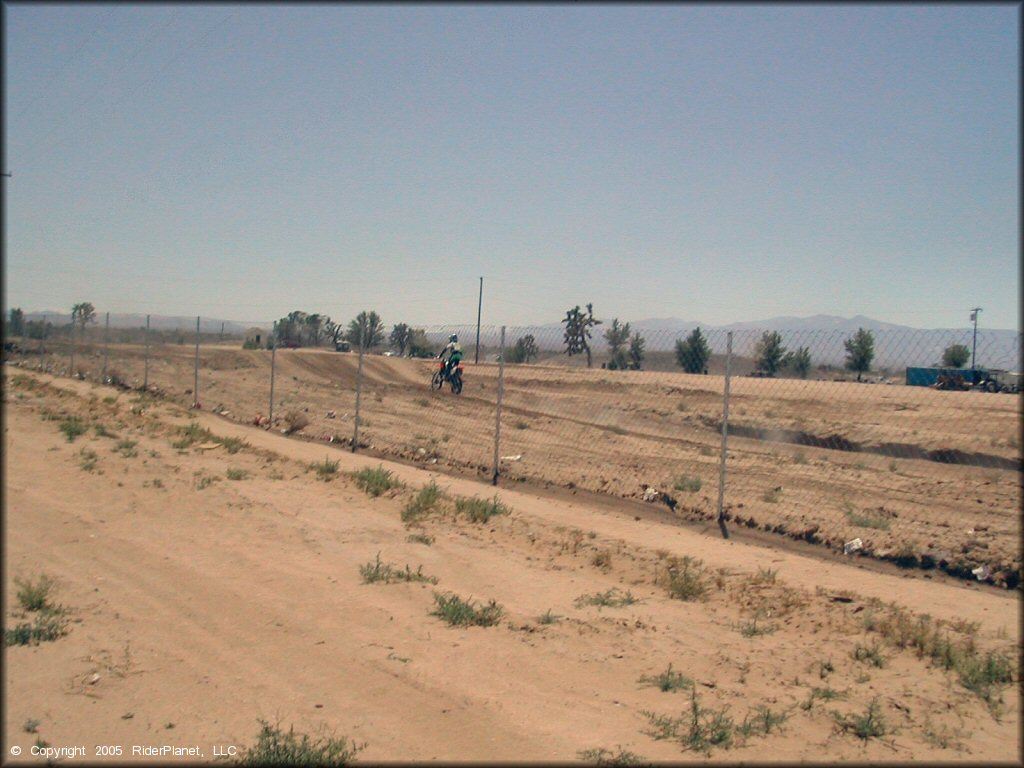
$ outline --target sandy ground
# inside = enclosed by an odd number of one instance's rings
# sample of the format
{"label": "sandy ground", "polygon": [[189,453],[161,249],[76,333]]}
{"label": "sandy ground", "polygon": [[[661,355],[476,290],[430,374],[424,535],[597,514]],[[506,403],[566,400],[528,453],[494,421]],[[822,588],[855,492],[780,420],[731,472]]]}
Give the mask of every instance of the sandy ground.
{"label": "sandy ground", "polygon": [[[884,623],[896,614],[935,626],[956,647],[1009,655],[1019,682],[1020,593],[971,582],[874,571],[857,559],[842,561],[750,544],[662,517],[633,514],[635,504],[597,504],[481,482],[291,438],[96,384],[7,369],[5,373],[5,629],[21,619],[15,581],[49,573],[58,581],[52,598],[67,607],[69,634],[52,642],[5,648],[4,759],[12,764],[41,763],[27,754],[38,738],[54,748],[82,746],[91,762],[99,746],[120,746],[129,761],[133,746],[198,746],[204,761],[254,744],[261,718],[306,733],[330,732],[364,744],[359,761],[592,761],[597,749],[652,761],[918,761],[1021,762],[1018,683],[995,687],[988,703],[951,671],[899,644]],[[499,604],[505,612],[494,627],[453,628],[434,614],[437,593]],[[731,718],[732,746],[694,752],[686,738],[694,690],[700,708]],[[452,499],[494,495],[512,510],[481,525],[455,514]],[[436,578],[437,583],[364,583],[359,572],[377,559]],[[406,484],[375,499],[360,490],[348,471],[384,465]],[[665,581],[686,559],[708,589],[702,600],[670,598]],[[449,498],[417,524],[402,523],[403,508],[432,480]],[[874,702],[884,733],[864,740],[840,724],[866,715]],[[691,682],[678,692],[664,692],[645,680],[669,668]],[[579,599],[613,590],[637,600],[622,607],[583,605]],[[190,422],[219,438],[175,449]],[[90,430],[69,442],[58,425],[77,414]],[[340,466],[334,479],[322,481],[309,465],[330,459]],[[234,436],[247,444],[233,454],[222,441]],[[785,721],[759,731],[767,713]]]}
{"label": "sandy ground", "polygon": [[[730,530],[768,533],[779,539],[808,541],[836,553],[857,538],[863,544],[856,556],[895,561],[911,567],[936,568],[971,581],[980,567],[987,581],[1014,588],[1021,584],[1021,396],[972,392],[938,392],[926,388],[828,381],[772,380],[737,377],[731,381],[725,510]],[[655,504],[685,520],[708,521],[717,518],[724,378],[673,372],[633,372],[531,365],[505,367],[499,453],[501,483],[595,492],[612,498],[639,500],[653,487]],[[467,365],[464,395],[428,390],[433,362],[367,355],[364,360],[359,439],[363,451],[483,479],[493,476],[499,367],[493,364]],[[288,413],[297,413],[310,422],[298,435],[318,442],[353,440],[358,356],[323,350],[279,350],[274,359],[274,430],[281,431]],[[271,352],[224,345],[201,348],[198,397],[203,407],[245,424],[269,412]],[[168,399],[188,406],[195,399],[195,347],[163,344],[152,349],[147,381]],[[142,346],[113,345],[107,367],[131,385],[140,385],[146,375]],[[80,352],[76,367],[97,378],[104,364],[101,346]],[[42,362],[58,370],[68,359],[50,357]],[[26,355],[20,362],[29,367],[40,365],[38,356]]]}

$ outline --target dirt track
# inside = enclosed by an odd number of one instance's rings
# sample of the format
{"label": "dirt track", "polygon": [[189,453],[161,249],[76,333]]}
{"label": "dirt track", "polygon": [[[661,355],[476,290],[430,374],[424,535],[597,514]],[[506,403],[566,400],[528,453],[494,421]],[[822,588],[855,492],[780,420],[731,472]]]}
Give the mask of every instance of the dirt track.
{"label": "dirt track", "polygon": [[[18,619],[14,580],[46,572],[59,579],[55,598],[69,608],[70,634],[51,643],[5,649],[5,755],[36,740],[22,725],[38,719],[38,738],[57,745],[95,745],[199,744],[209,762],[213,748],[251,745],[261,717],[312,734],[321,726],[365,744],[360,760],[573,761],[593,750],[623,751],[654,761],[704,759],[682,739],[655,739],[656,723],[687,715],[694,690],[702,708],[732,717],[733,744],[710,749],[712,761],[802,760],[1011,762],[1020,758],[1019,702],[1010,686],[997,690],[995,709],[913,648],[899,648],[878,626],[899,607],[943,621],[946,638],[1015,657],[1020,644],[1018,595],[980,586],[903,578],[742,543],[577,502],[552,500],[508,487],[497,491],[512,513],[476,525],[445,507],[412,526],[403,525],[400,513],[418,489],[433,479],[452,497],[491,496],[492,486],[400,464],[390,467],[408,486],[371,500],[343,473],[325,484],[308,467],[329,456],[345,471],[378,465],[378,459],[282,436],[96,385],[8,371],[5,379],[6,627]],[[495,599],[506,611],[497,627],[452,628],[432,614],[435,590],[481,601]],[[671,600],[663,584],[670,567],[687,557],[698,559],[708,591],[703,601]],[[361,584],[359,568],[379,555],[383,560],[437,577],[435,584]],[[221,444],[172,447],[192,418],[219,438],[238,437],[249,444],[233,455]],[[882,736],[862,739],[842,727],[875,703],[885,726]],[[669,666],[692,681],[682,692],[666,693],[643,681]],[[618,608],[579,605],[581,596],[626,590],[640,602]],[[90,429],[70,444],[59,429],[59,419],[78,414]],[[765,712],[786,717],[765,735],[752,726]],[[883,667],[855,657],[870,647],[880,651]],[[434,538],[429,546],[408,539],[413,532]],[[127,452],[115,447],[128,438],[136,444]],[[118,438],[98,435],[97,423]]]}
{"label": "dirt track", "polygon": [[[857,537],[864,545],[859,554],[926,568],[937,567],[960,578],[973,579],[972,571],[984,566],[992,582],[1016,588],[1021,583],[1020,478],[1021,397],[842,382],[740,378],[731,381],[729,458],[725,502],[730,527],[814,542],[837,552]],[[506,366],[500,456],[502,480],[587,490],[622,498],[641,499],[649,487],[668,494],[675,514],[690,520],[713,520],[717,514],[723,378],[658,372],[617,372],[553,366]],[[468,365],[463,396],[428,391],[432,362],[367,355],[364,361],[360,438],[364,450],[486,478],[492,477],[498,366]],[[288,411],[301,411],[311,423],[299,434],[317,440],[352,440],[358,356],[319,350],[279,350],[276,356],[274,427],[280,429]],[[229,419],[247,422],[268,411],[271,355],[266,351],[245,351],[225,346],[201,350],[200,399],[205,410],[224,411]],[[165,394],[183,405],[192,403],[194,347],[166,345],[154,348],[148,379]],[[109,366],[130,383],[142,384],[142,348],[113,347]],[[95,347],[82,364],[97,375],[102,361]],[[700,490],[676,490],[678,478],[686,476],[684,487]]]}

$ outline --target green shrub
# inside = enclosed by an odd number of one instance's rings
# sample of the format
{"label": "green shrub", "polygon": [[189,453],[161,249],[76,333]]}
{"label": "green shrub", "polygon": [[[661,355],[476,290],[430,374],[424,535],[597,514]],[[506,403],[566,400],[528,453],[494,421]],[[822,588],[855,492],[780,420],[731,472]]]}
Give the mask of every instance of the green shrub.
{"label": "green shrub", "polygon": [[422,565],[418,567],[417,572],[413,572],[407,563],[404,570],[399,569],[389,564],[382,562],[378,553],[374,562],[360,566],[360,572],[364,583],[373,583],[382,582],[386,584],[396,582],[424,582],[434,584],[438,581],[436,577],[425,576],[422,572]]}
{"label": "green shrub", "polygon": [[624,607],[638,602],[638,599],[632,595],[630,591],[623,593],[616,588],[612,588],[603,593],[585,594],[575,600],[574,605],[578,608],[590,605],[595,605],[601,607]]}
{"label": "green shrub", "polygon": [[881,712],[877,696],[869,705],[868,709],[863,715],[855,716],[845,716],[838,712],[833,712],[833,716],[843,733],[852,731],[857,736],[865,741],[870,738],[882,736],[889,732]]}
{"label": "green shrub", "polygon": [[381,465],[376,468],[366,468],[351,474],[359,488],[372,497],[377,497],[391,489],[400,487],[401,483],[395,478],[391,471],[385,469]]}
{"label": "green shrub", "polygon": [[83,422],[77,417],[70,417],[65,419],[59,424],[59,429],[65,434],[68,443],[73,442],[75,438],[85,433],[88,429]]}
{"label": "green shrub", "polygon": [[673,672],[671,662],[666,671],[654,676],[642,676],[638,681],[640,684],[653,686],[664,692],[672,692],[686,688],[692,688],[693,684],[692,679],[677,672]]}
{"label": "green shrub", "polygon": [[402,522],[409,524],[417,521],[431,512],[435,507],[444,494],[433,480],[429,485],[423,487],[417,494],[403,509],[401,513]]}
{"label": "green shrub", "polygon": [[50,594],[56,583],[54,579],[46,574],[41,574],[36,581],[21,579],[15,576],[14,583],[18,587],[17,598],[24,611],[40,611],[54,607],[49,601]]}
{"label": "green shrub", "polygon": [[492,516],[510,514],[510,508],[499,501],[497,494],[489,501],[474,497],[470,499],[464,498],[456,498],[456,509],[457,513],[465,515],[473,522],[480,523],[487,523]]}
{"label": "green shrub", "polygon": [[137,442],[129,439],[120,439],[114,449],[114,451],[120,453],[122,457],[129,458],[133,457],[137,455]]}
{"label": "green shrub", "polygon": [[690,477],[684,474],[678,476],[674,482],[673,487],[676,491],[685,492],[697,492],[701,490],[702,484],[702,480],[698,477]]}
{"label": "green shrub", "polygon": [[296,734],[292,725],[286,734],[279,726],[260,720],[261,728],[256,744],[252,747],[244,749],[236,764],[246,766],[342,766],[353,762],[357,753],[365,748],[365,744],[360,745],[347,739],[324,736],[314,739],[306,734]]}
{"label": "green shrub", "polygon": [[328,482],[336,476],[339,466],[339,460],[331,461],[325,457],[323,462],[311,464],[310,468],[316,472],[318,479]]}
{"label": "green shrub", "polygon": [[687,601],[697,600],[703,598],[707,591],[708,587],[701,561],[686,556],[681,559],[673,558],[669,563],[664,580],[668,593],[671,598]]}
{"label": "green shrub", "polygon": [[437,608],[430,613],[440,617],[453,626],[491,626],[498,623],[503,613],[503,609],[492,598],[486,606],[477,607],[470,601],[465,601],[453,594],[445,595],[435,592],[434,596]]}

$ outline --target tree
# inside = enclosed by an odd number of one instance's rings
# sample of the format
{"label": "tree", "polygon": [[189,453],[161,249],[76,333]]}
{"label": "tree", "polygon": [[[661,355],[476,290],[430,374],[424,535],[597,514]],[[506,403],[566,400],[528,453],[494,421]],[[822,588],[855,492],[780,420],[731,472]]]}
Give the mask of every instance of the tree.
{"label": "tree", "polygon": [[354,345],[367,349],[378,346],[384,342],[384,326],[382,321],[375,311],[368,312],[363,310],[350,322],[347,337],[348,341]]}
{"label": "tree", "polygon": [[26,323],[25,331],[28,338],[41,340],[49,337],[53,326],[49,321],[37,320],[31,320]]}
{"label": "tree", "polygon": [[773,377],[782,365],[785,359],[786,348],[782,346],[781,335],[776,331],[765,331],[755,347],[755,368],[767,376]]}
{"label": "tree", "polygon": [[12,308],[9,312],[9,320],[5,335],[15,337],[21,337],[25,336],[25,317],[23,311],[19,308]]}
{"label": "tree", "polygon": [[963,367],[970,358],[970,350],[966,345],[960,344],[954,344],[949,346],[944,350],[942,360],[942,366],[947,367],[958,368]]}
{"label": "tree", "polygon": [[307,313],[300,311],[292,311],[286,317],[282,318],[274,323],[273,332],[276,344],[280,346],[293,345],[301,345],[306,321]]}
{"label": "tree", "polygon": [[80,327],[83,334],[87,323],[95,323],[96,319],[96,313],[93,304],[89,302],[84,302],[73,305],[72,310],[72,324]]}
{"label": "tree", "polygon": [[861,381],[862,374],[869,371],[874,355],[874,341],[873,334],[860,327],[856,334],[844,342],[847,358],[845,365],[847,369],[857,372],[857,382]]}
{"label": "tree", "polygon": [[400,323],[393,326],[390,336],[390,343],[394,346],[398,348],[400,356],[404,356],[406,349],[409,345],[412,335],[412,331],[408,325],[404,323]]}
{"label": "tree", "polygon": [[711,354],[708,343],[698,327],[684,340],[676,340],[676,355],[678,364],[688,373],[700,373],[704,371]]}
{"label": "tree", "polygon": [[527,335],[518,339],[513,348],[506,356],[506,360],[511,363],[529,363],[531,359],[535,359],[539,353],[535,340],[534,335]]}
{"label": "tree", "polygon": [[604,337],[610,347],[610,360],[607,367],[612,370],[628,368],[627,357],[625,347],[629,340],[630,334],[630,327],[629,323],[622,325],[616,317],[610,326],[604,333]]}
{"label": "tree", "polygon": [[330,339],[331,345],[336,347],[338,343],[343,337],[345,333],[345,327],[342,323],[337,323],[332,320],[328,319],[324,326],[325,337]]}
{"label": "tree", "polygon": [[630,368],[634,370],[640,370],[642,362],[644,358],[645,348],[645,340],[638,332],[633,335],[630,344],[629,352],[630,360]]}
{"label": "tree", "polygon": [[410,357],[419,358],[430,358],[435,355],[423,329],[413,329],[410,334],[408,344],[408,348]]}
{"label": "tree", "polygon": [[805,347],[799,347],[795,353],[790,353],[785,361],[787,366],[791,368],[800,378],[806,378],[811,368],[811,358],[809,348]]}
{"label": "tree", "polygon": [[308,340],[311,346],[318,347],[324,334],[324,326],[325,322],[330,322],[330,318],[316,313],[306,315],[304,323]]}
{"label": "tree", "polygon": [[579,305],[567,311],[566,317],[561,322],[566,324],[564,339],[567,355],[571,356],[585,351],[587,358],[587,368],[592,367],[592,357],[589,342],[592,327],[602,322],[593,318],[592,304],[588,303],[586,316],[581,312]]}

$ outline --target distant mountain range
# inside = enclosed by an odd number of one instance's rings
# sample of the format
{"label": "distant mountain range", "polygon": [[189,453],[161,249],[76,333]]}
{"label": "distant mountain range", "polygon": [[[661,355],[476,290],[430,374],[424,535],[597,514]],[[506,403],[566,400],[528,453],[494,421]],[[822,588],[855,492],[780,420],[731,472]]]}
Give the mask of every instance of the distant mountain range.
{"label": "distant mountain range", "polygon": [[[223,332],[228,335],[244,334],[251,328],[256,327],[271,329],[274,322],[253,321],[249,323],[211,318],[200,317],[200,331],[204,333],[220,333],[223,327]],[[150,328],[154,330],[170,331],[177,330],[194,330],[196,325],[196,316],[168,316],[152,314],[150,318]],[[146,315],[140,314],[110,313],[110,328],[141,328],[146,326]],[[57,326],[72,322],[69,312],[46,311],[26,312],[26,321],[45,320]],[[106,321],[106,313],[97,313],[96,326],[103,327]]]}
{"label": "distant mountain range", "polygon": [[[820,314],[807,317],[782,316],[759,321],[747,321],[718,326],[671,317],[629,321],[631,330],[643,334],[647,351],[668,351],[674,348],[676,340],[684,338],[699,326],[714,354],[725,354],[728,332],[733,331],[733,353],[742,356],[752,356],[755,345],[764,332],[778,331],[787,350],[808,347],[814,363],[841,364],[845,359],[844,342],[861,328],[870,331],[875,339],[875,367],[929,366],[938,364],[945,349],[952,344],[963,344],[970,349],[974,346],[972,329],[920,329],[880,321],[861,315],[850,318]],[[1018,330],[978,328],[976,358],[978,366],[1020,371],[1022,334]],[[543,325],[507,327],[506,344],[510,346],[522,337],[532,333],[541,349],[561,349],[563,324],[549,323]],[[205,333],[243,334],[253,327],[269,330],[274,325],[272,321],[243,322],[200,317],[200,330]],[[448,333],[458,332],[466,349],[475,344],[476,326],[436,326],[425,329],[432,342],[445,339]],[[150,327],[157,330],[194,330],[196,317],[150,315]],[[146,325],[146,315],[111,313],[111,328],[138,328]],[[45,319],[57,325],[70,322],[70,313],[52,312],[26,312],[27,320]],[[596,328],[591,347],[596,354],[606,353],[607,346],[602,334],[609,327],[607,322]],[[499,343],[499,327],[481,327],[480,343],[492,347]],[[106,315],[99,315],[96,324],[102,328]]]}

